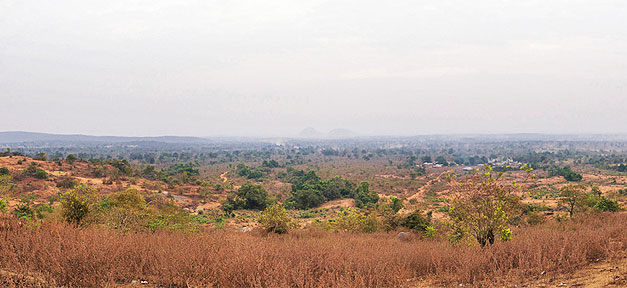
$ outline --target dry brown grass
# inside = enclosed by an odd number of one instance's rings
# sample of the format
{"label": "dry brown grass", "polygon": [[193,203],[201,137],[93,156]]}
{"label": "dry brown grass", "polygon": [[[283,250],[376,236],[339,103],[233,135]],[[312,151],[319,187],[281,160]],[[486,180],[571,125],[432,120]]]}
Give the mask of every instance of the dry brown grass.
{"label": "dry brown grass", "polygon": [[145,280],[153,286],[180,287],[196,286],[209,287],[393,287],[418,285],[424,278],[439,286],[470,283],[476,286],[512,285],[537,278],[544,270],[548,274],[558,272],[569,273],[581,266],[599,259],[612,259],[622,254],[627,248],[627,214],[604,214],[599,216],[561,223],[552,222],[538,226],[515,231],[515,239],[509,242],[500,242],[486,249],[475,247],[453,247],[444,241],[432,240],[399,241],[391,234],[361,234],[335,233],[311,230],[294,232],[287,235],[261,235],[253,233],[209,232],[188,234],[180,233],[122,233],[112,230],[91,228],[80,229],[58,224],[46,224],[34,229],[19,224],[15,219],[0,219],[0,269],[1,275],[0,286],[62,286],[85,287],[125,285],[134,280]]}

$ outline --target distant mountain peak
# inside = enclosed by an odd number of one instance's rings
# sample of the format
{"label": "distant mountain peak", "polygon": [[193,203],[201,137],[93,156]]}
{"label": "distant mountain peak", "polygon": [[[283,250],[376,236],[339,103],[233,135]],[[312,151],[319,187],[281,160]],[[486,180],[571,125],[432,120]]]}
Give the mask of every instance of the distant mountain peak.
{"label": "distant mountain peak", "polygon": [[303,129],[299,134],[300,137],[304,137],[308,138],[313,137],[320,137],[324,134],[315,129],[311,127],[306,127],[308,128]]}

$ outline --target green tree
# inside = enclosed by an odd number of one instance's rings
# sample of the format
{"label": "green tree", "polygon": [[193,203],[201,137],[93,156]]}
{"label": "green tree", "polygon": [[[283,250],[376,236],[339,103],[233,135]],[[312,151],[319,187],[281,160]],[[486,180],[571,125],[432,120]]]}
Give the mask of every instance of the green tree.
{"label": "green tree", "polygon": [[569,216],[572,217],[574,213],[578,208],[582,206],[585,200],[586,196],[585,191],[585,187],[580,184],[570,184],[572,185],[565,186],[560,189],[560,202],[565,205],[569,213]]}
{"label": "green tree", "polygon": [[230,203],[234,203],[235,209],[250,209],[261,210],[267,207],[268,202],[267,198],[268,194],[266,190],[260,185],[250,184],[252,183],[246,183],[240,187],[236,193],[237,197],[233,197],[233,201]]}
{"label": "green tree", "polygon": [[591,193],[597,196],[599,197],[597,198],[601,198],[602,194],[602,192],[598,186],[594,185],[592,185],[591,189]]}
{"label": "green tree", "polygon": [[268,194],[266,190],[260,185],[256,185],[247,183],[242,186],[237,192],[238,196],[242,197],[246,199],[246,204],[245,209],[255,209],[260,210],[266,208],[267,204],[267,198]]}
{"label": "green tree", "polygon": [[399,210],[403,208],[404,208],[403,199],[393,196],[390,199],[391,203],[390,204],[390,208],[395,212],[393,213],[398,213]]}
{"label": "green tree", "polygon": [[48,157],[46,153],[40,152],[38,153],[37,153],[35,157],[32,159],[43,161],[47,161],[48,159]]}
{"label": "green tree", "polygon": [[374,206],[378,202],[379,198],[377,193],[369,190],[369,182],[364,181],[359,184],[355,191],[355,205],[359,208],[369,208]]}
{"label": "green tree", "polygon": [[321,191],[316,189],[309,186],[307,186],[302,189],[292,191],[292,196],[289,201],[294,208],[299,209],[307,209],[316,207],[320,205],[326,201],[325,197],[323,196]]}
{"label": "green tree", "polygon": [[[512,236],[508,226],[510,217],[518,203],[518,198],[511,193],[520,186],[515,183],[507,186],[500,181],[504,172],[495,172],[490,166],[486,166],[482,171],[476,171],[468,178],[457,182],[455,175],[450,174],[448,178],[452,180],[453,190],[450,209],[448,214],[452,221],[453,229],[457,234],[456,239],[466,236],[474,238],[482,247],[494,243],[496,237],[499,233],[504,241]],[[532,169],[526,165],[520,169],[524,169],[530,175]]]}
{"label": "green tree", "polygon": [[66,160],[69,164],[73,164],[77,159],[77,158],[74,154],[70,154],[66,157]]}

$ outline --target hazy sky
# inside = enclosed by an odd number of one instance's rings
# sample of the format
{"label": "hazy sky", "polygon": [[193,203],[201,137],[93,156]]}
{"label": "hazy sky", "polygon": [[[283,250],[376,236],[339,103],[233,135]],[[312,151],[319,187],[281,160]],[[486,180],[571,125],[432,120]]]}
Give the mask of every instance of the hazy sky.
{"label": "hazy sky", "polygon": [[58,133],[78,133],[100,135],[184,135],[201,136],[224,135],[293,135],[310,126],[324,132],[342,127],[364,134],[386,134],[516,133],[525,132],[554,133],[627,133],[627,1],[466,1],[369,1],[365,0],[347,1],[211,1],[207,0],[145,1],[56,1],[0,0],[0,131],[19,130]]}

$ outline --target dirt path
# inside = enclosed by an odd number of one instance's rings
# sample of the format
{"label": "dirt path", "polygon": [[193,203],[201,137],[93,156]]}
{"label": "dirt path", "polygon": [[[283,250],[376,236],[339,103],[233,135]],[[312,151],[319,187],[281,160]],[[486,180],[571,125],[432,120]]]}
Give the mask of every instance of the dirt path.
{"label": "dirt path", "polygon": [[[530,278],[535,278],[525,282],[513,284],[505,287],[542,287],[546,288],[553,287],[589,287],[593,288],[610,287],[627,287],[627,256],[611,260],[606,260],[580,267],[572,273],[565,273],[555,274],[550,272]],[[437,287],[444,287],[435,280],[431,279],[422,280],[416,279],[408,279],[408,287],[416,288]]]}
{"label": "dirt path", "polygon": [[573,273],[553,275],[546,274],[539,279],[525,284],[524,287],[607,287],[627,287],[627,257],[611,260],[607,260],[585,266],[577,270]]}
{"label": "dirt path", "polygon": [[227,171],[223,173],[220,176],[220,177],[223,181],[223,183],[226,183],[228,180],[229,179],[225,176],[227,175],[229,171]]}
{"label": "dirt path", "polygon": [[418,192],[412,195],[407,198],[409,200],[413,199],[417,199],[422,196],[424,196],[427,189],[434,183],[438,181],[440,181],[441,177],[447,172],[441,172],[436,178],[429,180],[426,184],[419,188]]}

